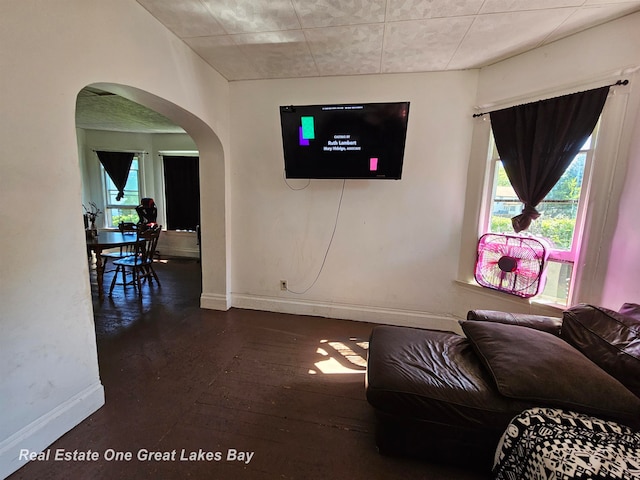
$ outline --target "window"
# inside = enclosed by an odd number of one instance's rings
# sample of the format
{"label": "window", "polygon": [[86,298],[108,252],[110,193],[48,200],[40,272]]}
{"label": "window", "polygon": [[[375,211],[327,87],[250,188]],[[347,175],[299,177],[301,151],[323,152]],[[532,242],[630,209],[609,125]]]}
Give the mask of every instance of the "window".
{"label": "window", "polygon": [[[578,254],[584,220],[584,208],[586,201],[588,181],[598,128],[596,128],[556,185],[536,208],[541,215],[538,219],[533,221],[529,229],[523,233],[545,239],[550,246],[550,254],[546,269],[546,284],[544,290],[537,298],[543,301],[566,306],[571,298],[571,289],[574,271],[574,263]],[[523,206],[510,184],[492,138],[489,158],[490,178],[494,178],[491,184],[490,204],[487,209],[487,214],[481,227],[484,232],[514,234],[510,219],[521,213]]]}
{"label": "window", "polygon": [[120,222],[129,222],[138,223],[138,216],[134,208],[140,204],[140,181],[139,158],[137,155],[133,158],[124,191],[125,195],[120,201],[116,200],[118,190],[102,165],[100,165],[103,184],[103,190],[105,193],[105,224],[106,228],[117,228]]}

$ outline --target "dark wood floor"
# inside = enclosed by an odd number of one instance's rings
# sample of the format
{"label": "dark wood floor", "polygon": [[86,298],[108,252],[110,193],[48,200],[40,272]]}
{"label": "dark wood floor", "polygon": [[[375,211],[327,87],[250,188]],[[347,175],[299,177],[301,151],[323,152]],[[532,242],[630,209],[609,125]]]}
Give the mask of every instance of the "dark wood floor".
{"label": "dark wood floor", "polygon": [[[487,477],[462,470],[378,454],[373,440],[375,420],[364,394],[364,375],[367,340],[373,324],[233,309],[225,313],[199,309],[200,276],[199,263],[189,260],[171,260],[155,265],[163,287],[145,286],[141,299],[130,286],[126,293],[118,286],[112,297],[99,302],[94,284],[94,309],[101,381],[105,387],[106,405],[49,447],[53,455],[57,449],[99,452],[100,461],[34,461],[17,471],[10,479],[298,479],[479,479]],[[143,460],[146,451],[161,452],[165,460]],[[117,454],[133,456],[131,460],[104,460]],[[205,459],[208,451],[214,459]]]}

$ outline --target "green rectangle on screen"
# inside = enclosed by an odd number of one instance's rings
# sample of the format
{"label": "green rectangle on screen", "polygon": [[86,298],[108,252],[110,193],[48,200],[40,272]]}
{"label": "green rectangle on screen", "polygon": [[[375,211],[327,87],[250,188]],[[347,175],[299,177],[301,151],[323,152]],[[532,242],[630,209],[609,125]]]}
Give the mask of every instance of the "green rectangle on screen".
{"label": "green rectangle on screen", "polygon": [[314,122],[314,117],[310,116],[302,116],[301,118],[302,134],[304,139],[315,139]]}

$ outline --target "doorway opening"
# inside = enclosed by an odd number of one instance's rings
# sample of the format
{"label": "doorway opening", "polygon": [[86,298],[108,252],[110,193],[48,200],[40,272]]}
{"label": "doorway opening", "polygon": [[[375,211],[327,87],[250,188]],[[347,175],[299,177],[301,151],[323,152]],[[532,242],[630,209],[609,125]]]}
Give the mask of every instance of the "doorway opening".
{"label": "doorway opening", "polygon": [[[157,223],[164,226],[158,245],[160,259],[197,263],[200,273],[200,305],[205,297],[218,299],[221,306],[226,305],[226,245],[211,243],[213,247],[209,255],[203,247],[203,242],[225,238],[224,166],[222,145],[216,134],[200,119],[178,106],[161,98],[133,87],[111,84],[92,84],[82,89],[76,98],[76,120],[79,161],[83,183],[82,194],[83,205],[93,205],[102,213],[96,222],[98,229],[116,230],[121,222],[136,222],[135,209],[143,199],[151,198],[157,206]],[[121,196],[115,183],[98,157],[97,151],[132,152],[133,158]],[[207,185],[200,184],[204,171],[206,175]],[[211,263],[202,262],[202,250]],[[186,204],[182,191],[190,194]],[[205,235],[200,235],[200,228],[204,224]],[[217,308],[210,305],[201,305],[207,308]]]}

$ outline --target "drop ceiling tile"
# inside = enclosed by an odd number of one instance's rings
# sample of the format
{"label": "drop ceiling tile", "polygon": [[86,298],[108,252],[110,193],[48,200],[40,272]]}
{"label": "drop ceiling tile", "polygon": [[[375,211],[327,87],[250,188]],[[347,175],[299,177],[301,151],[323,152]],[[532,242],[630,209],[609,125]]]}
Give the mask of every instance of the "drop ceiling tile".
{"label": "drop ceiling tile", "polygon": [[387,73],[396,72],[428,71],[441,70],[446,67],[473,21],[473,17],[451,17],[453,18],[419,20],[389,23],[386,27],[382,67],[382,71]]}
{"label": "drop ceiling tile", "polygon": [[229,34],[266,32],[284,30],[293,30],[301,28],[290,0],[202,0],[208,7],[217,20]]}
{"label": "drop ceiling tile", "polygon": [[304,32],[320,75],[349,75],[379,73],[380,69],[384,30],[384,24],[346,26],[311,29]]}
{"label": "drop ceiling tile", "polygon": [[449,1],[435,0],[388,0],[388,4],[386,16],[386,21],[392,21],[433,18],[473,15],[477,14],[482,5],[485,0],[453,0]]}
{"label": "drop ceiling tile", "polygon": [[580,7],[584,2],[584,0],[538,0],[534,1],[528,0],[486,0],[479,14],[507,12],[527,11],[549,9],[557,9],[571,7]]}
{"label": "drop ceiling tile", "polygon": [[245,56],[240,47],[232,40],[229,35],[222,36],[202,37],[185,39],[185,41],[194,51],[228,80],[249,79],[255,79],[259,78],[259,74],[253,66]]}
{"label": "drop ceiling tile", "polygon": [[550,35],[546,38],[544,43],[549,43],[582,30],[587,26],[595,26],[606,22],[612,19],[632,13],[640,9],[640,0],[634,2],[630,2],[611,4],[603,4],[583,7],[574,13]]}
{"label": "drop ceiling tile", "polygon": [[174,0],[138,0],[138,2],[163,24],[181,38],[189,37],[225,34],[224,30],[213,17],[205,5],[199,0],[181,0],[179,3]]}
{"label": "drop ceiling tile", "polygon": [[566,8],[560,9],[492,14],[477,16],[460,46],[448,66],[449,69],[457,69],[476,68],[496,62],[507,57],[516,55],[539,45],[575,11],[575,9]]}
{"label": "drop ceiling tile", "polygon": [[303,28],[350,25],[369,23],[377,23],[384,22],[385,18],[385,8],[386,0],[317,0],[313,1],[305,0],[293,0],[299,18]]}
{"label": "drop ceiling tile", "polygon": [[284,78],[317,76],[318,72],[302,30],[234,35],[232,38],[263,78]]}
{"label": "drop ceiling tile", "polygon": [[[411,72],[482,67],[566,36],[640,10],[640,0],[313,0],[136,0],[148,11],[191,46],[201,56],[230,80],[318,75],[344,75],[375,72]],[[280,40],[288,32],[293,32],[294,40]],[[385,31],[380,54],[380,28]],[[266,35],[258,37],[242,37],[258,33]]]}

